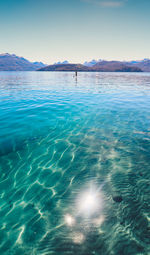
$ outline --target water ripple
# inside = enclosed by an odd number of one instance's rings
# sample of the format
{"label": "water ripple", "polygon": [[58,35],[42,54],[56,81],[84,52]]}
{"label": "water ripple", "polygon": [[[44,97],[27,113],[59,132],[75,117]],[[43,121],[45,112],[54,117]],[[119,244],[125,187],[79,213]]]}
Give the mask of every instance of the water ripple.
{"label": "water ripple", "polygon": [[1,123],[0,128],[0,254],[23,255],[38,254],[47,255],[52,254],[111,255],[121,254],[132,255],[148,255],[150,251],[150,244],[149,240],[150,232],[150,188],[149,184],[150,172],[150,161],[149,157],[150,151],[150,104],[150,74],[80,73],[76,82],[71,73],[1,72],[0,81],[0,119]]}

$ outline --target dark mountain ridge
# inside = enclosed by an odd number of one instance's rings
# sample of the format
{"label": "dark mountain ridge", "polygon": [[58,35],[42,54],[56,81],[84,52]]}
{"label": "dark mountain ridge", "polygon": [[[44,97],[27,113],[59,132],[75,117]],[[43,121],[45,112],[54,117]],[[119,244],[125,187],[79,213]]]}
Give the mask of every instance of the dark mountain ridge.
{"label": "dark mountain ridge", "polygon": [[50,65],[43,68],[41,68],[37,71],[88,71],[91,69],[81,64],[53,64],[55,65]]}
{"label": "dark mountain ridge", "polygon": [[43,68],[38,69],[38,71],[71,71],[88,72],[142,72],[142,70],[138,67],[134,66],[130,66],[125,64],[121,62],[113,61],[102,61],[92,66],[87,66],[80,64],[62,64],[50,65]]}
{"label": "dark mountain ridge", "polygon": [[135,62],[130,63],[132,62],[125,62],[126,65],[131,66],[135,66],[139,68],[144,72],[150,72],[150,59],[144,59],[146,60]]}
{"label": "dark mountain ridge", "polygon": [[95,71],[108,72],[142,72],[141,68],[140,68],[136,66],[129,65],[119,61],[101,61],[99,62],[92,67]]}
{"label": "dark mountain ridge", "polygon": [[33,63],[22,57],[19,57],[14,54],[10,54],[6,53],[4,54],[0,54],[0,71],[33,71],[46,66],[41,62],[35,62]]}
{"label": "dark mountain ridge", "polygon": [[98,59],[100,60],[93,60],[89,62],[85,62],[84,64],[70,64],[67,60],[62,62],[59,62],[52,65],[46,65],[41,62],[31,62],[23,57],[19,57],[14,54],[4,53],[6,54],[0,54],[0,71],[36,71],[34,70],[41,71],[65,71],[92,72],[150,72],[150,59],[146,59],[137,61],[109,61]]}

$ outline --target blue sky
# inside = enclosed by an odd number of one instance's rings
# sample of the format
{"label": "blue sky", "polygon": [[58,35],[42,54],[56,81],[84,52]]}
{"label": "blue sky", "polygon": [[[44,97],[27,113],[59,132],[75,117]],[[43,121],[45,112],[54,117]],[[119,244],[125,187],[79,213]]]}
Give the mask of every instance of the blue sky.
{"label": "blue sky", "polygon": [[0,53],[8,52],[25,57],[33,61],[37,60],[50,64],[56,61],[68,60],[75,63],[81,62],[95,58],[123,60],[127,59],[140,59],[150,57],[150,35],[149,31],[150,23],[150,0],[0,0]]}

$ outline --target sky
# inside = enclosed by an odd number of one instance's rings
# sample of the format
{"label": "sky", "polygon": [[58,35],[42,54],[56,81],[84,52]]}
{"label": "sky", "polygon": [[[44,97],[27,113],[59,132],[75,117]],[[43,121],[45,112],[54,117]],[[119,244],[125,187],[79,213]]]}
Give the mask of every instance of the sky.
{"label": "sky", "polygon": [[94,59],[119,60],[137,60],[145,58],[150,58],[150,0],[0,0],[0,53],[7,53],[14,54],[25,57],[31,61],[41,61],[47,64],[51,64],[55,62],[67,60],[73,63],[82,63]]}

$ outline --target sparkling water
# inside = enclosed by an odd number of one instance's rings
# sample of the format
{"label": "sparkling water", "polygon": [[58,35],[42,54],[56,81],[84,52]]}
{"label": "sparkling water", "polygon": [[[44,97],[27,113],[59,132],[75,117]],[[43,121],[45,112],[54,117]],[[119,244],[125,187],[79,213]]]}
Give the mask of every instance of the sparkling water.
{"label": "sparkling water", "polygon": [[15,255],[67,255],[93,255],[150,255],[150,249],[150,104],[150,73],[79,73],[77,77],[72,73],[38,72],[0,72],[0,255]]}

